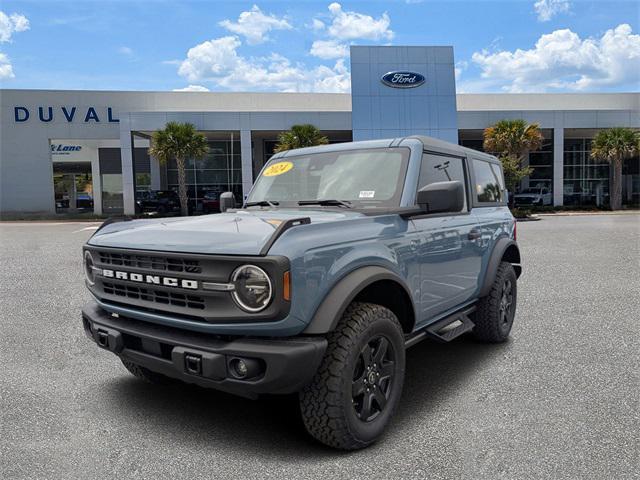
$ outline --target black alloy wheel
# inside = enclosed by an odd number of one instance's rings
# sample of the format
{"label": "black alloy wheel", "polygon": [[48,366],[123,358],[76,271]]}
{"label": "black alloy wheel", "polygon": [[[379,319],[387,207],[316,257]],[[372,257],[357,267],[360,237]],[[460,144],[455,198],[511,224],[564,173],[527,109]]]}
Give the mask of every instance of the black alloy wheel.
{"label": "black alloy wheel", "polygon": [[511,319],[511,311],[513,303],[513,291],[511,279],[506,278],[502,286],[502,292],[499,306],[500,318],[502,325],[506,325],[510,323]]}
{"label": "black alloy wheel", "polygon": [[473,335],[479,340],[494,343],[506,341],[510,333],[515,318],[517,299],[517,277],[513,266],[508,262],[503,261],[499,265],[496,276],[489,293],[478,301],[476,310],[471,317],[474,323]]}
{"label": "black alloy wheel", "polygon": [[354,302],[346,310],[334,330],[327,335],[328,344],[322,362],[310,384],[301,391],[299,396],[302,417],[307,431],[320,442],[335,448],[350,450],[363,448],[373,443],[381,437],[400,400],[403,385],[405,366],[404,333],[396,314],[384,307],[373,303]]}
{"label": "black alloy wheel", "polygon": [[364,422],[370,422],[379,416],[386,407],[394,381],[395,359],[395,351],[393,345],[386,337],[380,335],[373,338],[362,347],[354,370],[352,386],[352,401],[357,417]]}

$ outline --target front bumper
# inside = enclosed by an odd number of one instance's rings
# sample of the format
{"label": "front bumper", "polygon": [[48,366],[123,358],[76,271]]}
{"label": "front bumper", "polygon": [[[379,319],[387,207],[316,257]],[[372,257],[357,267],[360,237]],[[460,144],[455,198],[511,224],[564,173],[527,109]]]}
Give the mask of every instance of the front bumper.
{"label": "front bumper", "polygon": [[[218,336],[194,332],[111,315],[93,302],[82,308],[83,326],[86,334],[99,346],[110,351],[123,358],[153,371],[185,382],[249,397],[255,397],[261,394],[285,394],[297,392],[310,382],[320,364],[327,346],[327,339],[319,337],[293,337],[286,339],[264,339],[250,338],[224,339]],[[247,379],[234,378],[231,362],[239,358],[247,359],[259,366],[257,375]]]}

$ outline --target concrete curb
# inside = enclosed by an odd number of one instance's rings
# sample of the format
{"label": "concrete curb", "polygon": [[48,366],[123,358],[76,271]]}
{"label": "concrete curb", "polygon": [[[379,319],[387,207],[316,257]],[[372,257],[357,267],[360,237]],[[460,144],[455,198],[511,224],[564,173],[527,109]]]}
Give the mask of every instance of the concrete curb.
{"label": "concrete curb", "polygon": [[563,212],[544,213],[540,213],[534,214],[541,217],[547,216],[551,217],[556,216],[576,216],[599,215],[640,215],[640,210],[631,210],[627,211],[614,211],[581,212],[569,212],[571,211]]}

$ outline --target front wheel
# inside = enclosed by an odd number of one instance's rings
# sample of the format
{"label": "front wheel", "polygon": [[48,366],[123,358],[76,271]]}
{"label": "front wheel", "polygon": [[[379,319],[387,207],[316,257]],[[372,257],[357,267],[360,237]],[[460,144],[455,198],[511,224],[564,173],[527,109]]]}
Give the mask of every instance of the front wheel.
{"label": "front wheel", "polygon": [[507,262],[501,262],[498,268],[494,282],[488,295],[480,299],[473,320],[475,324],[473,333],[476,338],[483,341],[497,343],[506,341],[511,330],[515,316],[517,296],[517,278],[513,266]]}
{"label": "front wheel", "polygon": [[354,303],[348,307],[336,328],[328,337],[328,346],[322,363],[312,381],[300,394],[300,404],[303,421],[308,432],[319,441],[331,447],[348,450],[363,448],[371,444],[381,436],[399,401],[404,380],[405,356],[403,331],[396,316],[387,308],[369,303]]}

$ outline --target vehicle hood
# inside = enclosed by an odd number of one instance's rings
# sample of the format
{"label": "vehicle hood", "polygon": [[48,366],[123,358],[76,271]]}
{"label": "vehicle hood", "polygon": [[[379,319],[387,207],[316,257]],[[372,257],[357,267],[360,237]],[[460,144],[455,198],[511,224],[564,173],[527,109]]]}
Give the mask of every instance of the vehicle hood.
{"label": "vehicle hood", "polygon": [[541,194],[530,194],[520,193],[514,195],[514,198],[537,198],[541,196]]}
{"label": "vehicle hood", "polygon": [[[88,241],[89,245],[104,247],[210,254],[247,255],[259,255],[262,249],[269,241],[281,223],[291,219],[309,217],[312,224],[343,221],[364,216],[358,212],[328,210],[322,211],[309,209],[299,210],[286,210],[241,210],[219,214],[188,217],[133,220],[111,223],[98,230]],[[294,228],[306,228],[303,224]]]}

